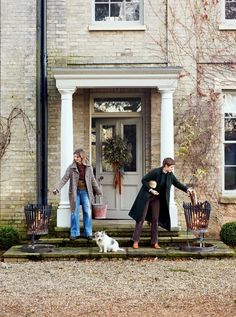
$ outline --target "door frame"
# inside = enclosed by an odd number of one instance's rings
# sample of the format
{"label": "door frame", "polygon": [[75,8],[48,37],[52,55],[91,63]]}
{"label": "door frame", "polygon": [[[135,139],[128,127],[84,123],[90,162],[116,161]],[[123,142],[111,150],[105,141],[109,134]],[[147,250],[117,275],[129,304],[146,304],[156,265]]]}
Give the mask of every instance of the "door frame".
{"label": "door frame", "polygon": [[[92,157],[91,144],[92,119],[101,119],[101,121],[104,119],[109,119],[113,120],[118,119],[128,120],[133,118],[137,118],[139,122],[137,126],[141,123],[142,128],[140,133],[141,143],[140,147],[139,152],[141,156],[142,160],[140,167],[140,179],[142,178],[145,168],[145,158],[146,160],[145,152],[146,154],[145,147],[145,138],[146,134],[141,131],[146,131],[145,122],[145,114],[146,110],[145,93],[142,93],[133,91],[132,93],[125,93],[120,92],[114,93],[115,92],[109,93],[90,93],[90,132],[89,137],[90,143],[90,157]],[[94,98],[114,98],[139,97],[141,98],[142,110],[139,112],[118,112],[108,113],[110,112],[104,113],[95,113],[93,106],[94,102]],[[120,217],[114,217],[118,219]],[[139,185],[141,186],[141,181]],[[124,219],[123,217],[120,219]],[[127,217],[128,220],[128,214]],[[138,161],[138,156],[137,159]]]}

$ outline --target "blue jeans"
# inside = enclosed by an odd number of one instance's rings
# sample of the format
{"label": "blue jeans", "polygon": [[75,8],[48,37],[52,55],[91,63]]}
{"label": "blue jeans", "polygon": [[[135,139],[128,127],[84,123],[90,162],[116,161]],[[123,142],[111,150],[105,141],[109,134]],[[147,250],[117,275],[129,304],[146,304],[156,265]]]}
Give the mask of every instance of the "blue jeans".
{"label": "blue jeans", "polygon": [[70,233],[71,237],[75,237],[80,236],[80,226],[79,217],[80,205],[82,205],[83,216],[83,220],[84,234],[85,237],[92,236],[92,225],[91,210],[91,206],[87,190],[79,190],[78,188],[77,192],[76,201],[76,208],[75,212],[71,212],[71,226]]}

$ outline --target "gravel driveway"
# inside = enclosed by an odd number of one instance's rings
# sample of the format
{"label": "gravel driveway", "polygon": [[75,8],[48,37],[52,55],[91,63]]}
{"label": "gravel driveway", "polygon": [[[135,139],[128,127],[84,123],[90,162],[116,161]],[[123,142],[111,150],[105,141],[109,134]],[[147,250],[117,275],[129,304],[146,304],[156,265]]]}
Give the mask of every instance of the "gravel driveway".
{"label": "gravel driveway", "polygon": [[188,317],[197,316],[201,317],[216,316],[232,317],[236,315],[236,260],[232,259],[216,260],[179,260],[171,261],[155,259],[147,260],[128,260],[71,261],[51,262],[31,262],[11,264],[7,267],[0,263],[0,317],[54,317],[111,316],[135,316],[139,317],[158,316]]}

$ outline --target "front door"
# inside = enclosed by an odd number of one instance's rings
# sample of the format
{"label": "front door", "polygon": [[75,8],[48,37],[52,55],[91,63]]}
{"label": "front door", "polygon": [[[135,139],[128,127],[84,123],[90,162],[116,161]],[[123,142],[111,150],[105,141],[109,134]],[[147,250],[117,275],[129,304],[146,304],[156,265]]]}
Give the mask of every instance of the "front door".
{"label": "front door", "polygon": [[[93,152],[93,161],[96,167],[96,178],[104,177],[101,182],[103,193],[103,202],[108,204],[107,218],[125,219],[129,218],[128,213],[132,205],[141,185],[142,171],[142,123],[141,118],[131,118],[127,119],[121,118],[115,119],[95,119],[94,125],[96,137],[96,141],[94,145],[95,148]],[[131,162],[126,165],[124,169],[124,174],[122,178],[122,182],[121,193],[119,193],[119,189],[114,187],[113,183],[114,179],[113,167],[105,162],[103,156],[103,149],[105,140],[115,135],[118,135],[127,140],[129,146],[131,150],[132,158]]]}

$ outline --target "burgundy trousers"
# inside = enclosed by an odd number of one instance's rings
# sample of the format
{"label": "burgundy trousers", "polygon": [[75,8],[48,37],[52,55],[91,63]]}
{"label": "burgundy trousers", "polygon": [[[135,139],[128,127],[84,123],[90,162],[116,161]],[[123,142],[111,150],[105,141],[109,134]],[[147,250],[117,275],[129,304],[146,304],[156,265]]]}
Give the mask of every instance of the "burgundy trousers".
{"label": "burgundy trousers", "polygon": [[138,242],[142,231],[144,221],[147,214],[148,209],[150,209],[151,213],[151,244],[153,244],[157,243],[158,239],[158,223],[160,207],[160,199],[158,194],[158,196],[154,195],[152,195],[149,199],[143,211],[142,217],[139,222],[136,222],[136,224],[132,239],[133,239],[134,242]]}

